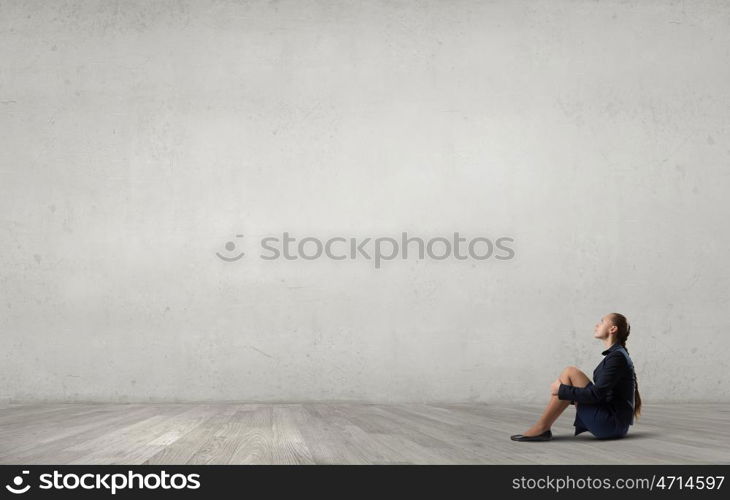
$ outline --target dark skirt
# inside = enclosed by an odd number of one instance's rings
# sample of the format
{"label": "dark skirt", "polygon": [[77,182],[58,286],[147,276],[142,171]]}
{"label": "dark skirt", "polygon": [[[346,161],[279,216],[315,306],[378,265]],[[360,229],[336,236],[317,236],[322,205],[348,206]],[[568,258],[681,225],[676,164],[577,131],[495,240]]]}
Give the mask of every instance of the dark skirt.
{"label": "dark skirt", "polygon": [[600,404],[575,403],[576,409],[576,414],[574,423],[575,429],[575,435],[588,431],[599,439],[621,438],[627,434],[629,426],[621,423],[609,406]]}

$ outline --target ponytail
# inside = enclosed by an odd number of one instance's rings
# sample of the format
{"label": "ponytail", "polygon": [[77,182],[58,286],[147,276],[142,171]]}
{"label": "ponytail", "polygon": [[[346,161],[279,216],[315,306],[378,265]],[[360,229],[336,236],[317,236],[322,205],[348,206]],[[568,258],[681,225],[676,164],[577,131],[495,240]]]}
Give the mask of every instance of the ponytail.
{"label": "ponytail", "polygon": [[[618,313],[612,313],[611,317],[614,325],[617,326],[618,330],[617,334],[619,343],[626,351],[628,354],[628,349],[626,349],[626,341],[630,333],[630,325],[626,317]],[[634,372],[635,391],[634,396],[635,403],[634,408],[634,416],[638,419],[640,415],[642,403],[638,388],[638,381]]]}

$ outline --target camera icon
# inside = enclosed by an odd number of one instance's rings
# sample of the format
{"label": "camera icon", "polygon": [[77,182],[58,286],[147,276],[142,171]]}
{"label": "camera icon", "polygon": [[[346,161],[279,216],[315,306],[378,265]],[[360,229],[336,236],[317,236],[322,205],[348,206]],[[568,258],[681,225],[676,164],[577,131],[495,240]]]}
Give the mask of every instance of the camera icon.
{"label": "camera icon", "polygon": [[[10,492],[14,494],[21,494],[25,493],[32,487],[28,484],[22,486],[24,482],[24,477],[21,475],[16,475],[12,481],[12,485],[6,485],[6,489]],[[29,470],[23,470],[21,474],[25,475],[29,474]]]}
{"label": "camera icon", "polygon": [[[228,241],[225,245],[225,251],[232,253],[229,255],[224,255],[218,252],[215,252],[219,259],[228,262],[233,262],[239,260],[246,254],[241,251],[237,255],[233,255],[233,254],[237,247],[235,241]],[[242,234],[235,234],[236,238],[242,238],[245,236]]]}

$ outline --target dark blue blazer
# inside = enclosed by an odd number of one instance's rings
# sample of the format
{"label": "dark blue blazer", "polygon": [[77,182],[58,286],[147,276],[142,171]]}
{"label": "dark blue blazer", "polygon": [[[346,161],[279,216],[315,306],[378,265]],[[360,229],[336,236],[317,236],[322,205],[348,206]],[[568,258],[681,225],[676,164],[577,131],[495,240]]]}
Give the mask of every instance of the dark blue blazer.
{"label": "dark blue blazer", "polygon": [[626,349],[618,342],[602,352],[604,358],[595,369],[593,374],[594,382],[589,383],[586,387],[579,387],[560,384],[558,394],[558,399],[604,406],[615,416],[620,423],[627,425],[634,425],[634,399],[636,384],[636,377],[633,363]]}

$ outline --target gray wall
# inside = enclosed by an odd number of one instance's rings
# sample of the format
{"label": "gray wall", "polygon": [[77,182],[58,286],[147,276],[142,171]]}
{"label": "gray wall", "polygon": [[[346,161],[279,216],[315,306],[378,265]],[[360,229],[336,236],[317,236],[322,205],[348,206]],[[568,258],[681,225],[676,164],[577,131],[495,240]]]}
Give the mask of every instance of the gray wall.
{"label": "gray wall", "polygon": [[[149,2],[0,0],[0,335],[0,398],[7,400],[192,400],[547,401],[549,386],[565,365],[577,365],[591,376],[604,345],[592,338],[595,321],[610,311],[623,312],[633,324],[629,345],[645,400],[729,401],[729,232],[728,228],[730,69],[730,4],[724,2],[614,1],[405,1]],[[451,236],[514,237],[512,260],[396,259],[377,269],[368,260],[261,260],[256,242],[286,231],[297,237]],[[216,256],[231,239],[247,256],[229,264]]]}

